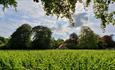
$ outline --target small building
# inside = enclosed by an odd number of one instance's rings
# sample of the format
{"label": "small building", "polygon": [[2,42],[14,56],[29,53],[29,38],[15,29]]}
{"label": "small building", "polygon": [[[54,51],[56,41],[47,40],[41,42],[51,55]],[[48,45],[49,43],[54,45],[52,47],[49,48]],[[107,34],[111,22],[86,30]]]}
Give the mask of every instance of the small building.
{"label": "small building", "polygon": [[68,49],[63,45],[65,44],[60,44],[62,45],[59,45],[58,49]]}

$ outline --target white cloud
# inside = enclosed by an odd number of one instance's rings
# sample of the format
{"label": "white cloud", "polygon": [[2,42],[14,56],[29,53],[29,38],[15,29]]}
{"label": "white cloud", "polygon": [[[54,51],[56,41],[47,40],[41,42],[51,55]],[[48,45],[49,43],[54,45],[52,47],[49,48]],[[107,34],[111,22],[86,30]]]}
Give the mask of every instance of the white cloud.
{"label": "white cloud", "polygon": [[[103,35],[102,31],[99,25],[100,21],[95,18],[93,14],[92,16],[92,8],[90,8],[90,10],[86,12],[84,9],[83,5],[79,3],[76,7],[76,11],[73,17],[74,17],[76,23],[76,27],[73,28],[69,27],[69,23],[66,20],[62,19],[58,19],[57,21],[57,18],[52,16],[45,16],[43,9],[41,4],[39,2],[38,4],[33,2],[32,0],[17,0],[18,2],[17,12],[12,8],[7,9],[5,12],[1,12],[2,8],[0,8],[0,36],[2,36],[9,37],[16,29],[16,28],[25,23],[28,23],[33,26],[42,25],[47,26],[52,29],[53,33],[53,36],[56,38],[66,38],[64,39],[68,38],[69,34],[73,33],[74,32],[78,34],[80,33],[80,28],[82,24],[83,26],[84,22],[86,26],[87,25],[92,28],[92,30],[93,30],[97,33],[101,35],[101,34]],[[113,26],[108,26],[106,30],[107,31],[109,31],[104,34],[107,34],[114,33],[115,31],[115,30]],[[87,17],[89,17],[89,20],[87,21]],[[91,14],[86,14],[89,13]],[[87,22],[87,24],[85,23]]]}

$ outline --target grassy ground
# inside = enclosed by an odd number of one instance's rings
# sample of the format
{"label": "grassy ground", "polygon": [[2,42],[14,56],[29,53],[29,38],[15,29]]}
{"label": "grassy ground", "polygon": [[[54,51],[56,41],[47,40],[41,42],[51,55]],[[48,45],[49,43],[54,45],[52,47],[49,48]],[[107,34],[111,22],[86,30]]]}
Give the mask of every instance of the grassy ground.
{"label": "grassy ground", "polygon": [[115,50],[33,50],[35,51],[31,50],[26,51],[16,50],[18,51],[11,50],[7,51],[9,50],[3,51],[1,49],[0,54],[0,70],[11,70],[9,69],[14,70],[115,70]]}

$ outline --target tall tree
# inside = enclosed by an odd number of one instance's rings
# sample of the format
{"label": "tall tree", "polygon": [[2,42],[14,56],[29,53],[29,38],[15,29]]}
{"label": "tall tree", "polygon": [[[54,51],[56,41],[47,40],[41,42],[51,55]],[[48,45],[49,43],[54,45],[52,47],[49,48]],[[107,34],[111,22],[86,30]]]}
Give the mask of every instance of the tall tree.
{"label": "tall tree", "polygon": [[36,26],[32,29],[33,37],[33,42],[32,42],[34,50],[35,49],[49,49],[51,45],[50,43],[51,41],[51,35],[52,33],[50,29],[46,27],[42,26]]}
{"label": "tall tree", "polygon": [[105,49],[107,44],[104,40],[103,38],[98,35],[96,35],[97,41],[98,50],[99,49]]}
{"label": "tall tree", "polygon": [[65,48],[66,47],[69,49],[76,49],[77,48],[78,40],[77,42],[78,38],[78,37],[76,33],[72,33],[72,35],[71,33],[69,39],[66,40],[64,44],[65,44]]}
{"label": "tall tree", "polygon": [[106,48],[115,48],[114,45],[115,47],[114,42],[112,39],[112,36],[106,35],[102,37],[102,38],[106,44],[105,47]]}
{"label": "tall tree", "polygon": [[98,48],[97,45],[96,39],[96,35],[94,33],[89,27],[85,26],[84,25],[81,29],[81,33],[79,37],[79,38],[78,42],[79,40],[78,46],[79,48],[84,49],[94,49]]}
{"label": "tall tree", "polygon": [[[106,25],[110,23],[115,24],[115,20],[113,16],[115,15],[115,11],[110,12],[109,9],[110,4],[113,4],[115,1],[115,0],[49,0],[51,1],[47,0],[34,0],[33,1],[38,3],[40,1],[42,2],[43,7],[46,12],[46,15],[56,15],[58,17],[62,17],[62,18],[64,17],[68,19],[69,19],[70,23],[74,26],[74,22],[72,16],[73,15],[75,11],[76,3],[79,2],[84,3],[84,6],[85,8],[89,6],[91,2],[92,4],[93,2],[93,7],[95,16],[100,19],[101,19],[102,23],[103,24],[101,24],[104,29]],[[9,6],[10,5],[16,7],[17,5],[17,4],[16,0],[0,0],[0,5],[1,3],[4,7],[5,8]]]}
{"label": "tall tree", "polygon": [[29,48],[31,44],[30,45],[31,41],[31,31],[32,29],[30,25],[28,24],[24,24],[18,28],[11,36],[11,39],[9,40],[8,47],[10,49],[24,49]]}

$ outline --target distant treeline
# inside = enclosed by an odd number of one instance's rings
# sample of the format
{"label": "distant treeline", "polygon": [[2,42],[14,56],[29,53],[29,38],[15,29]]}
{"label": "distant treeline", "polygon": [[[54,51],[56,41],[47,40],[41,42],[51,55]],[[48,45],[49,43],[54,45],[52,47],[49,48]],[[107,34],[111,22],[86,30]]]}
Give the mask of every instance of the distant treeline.
{"label": "distant treeline", "polygon": [[55,40],[52,36],[52,32],[50,28],[42,26],[36,26],[32,28],[29,24],[24,24],[22,25],[18,28],[16,30],[10,37],[11,38],[8,38],[0,37],[0,49],[14,49],[18,50],[23,49],[21,50],[28,49],[108,49],[115,48],[115,41],[113,41],[112,36],[113,35],[108,36],[110,35],[104,35],[106,36],[101,37],[93,32],[88,26],[84,26],[81,28],[81,32],[79,36],[75,33],[73,33],[69,35],[69,39],[65,40],[61,39]]}

